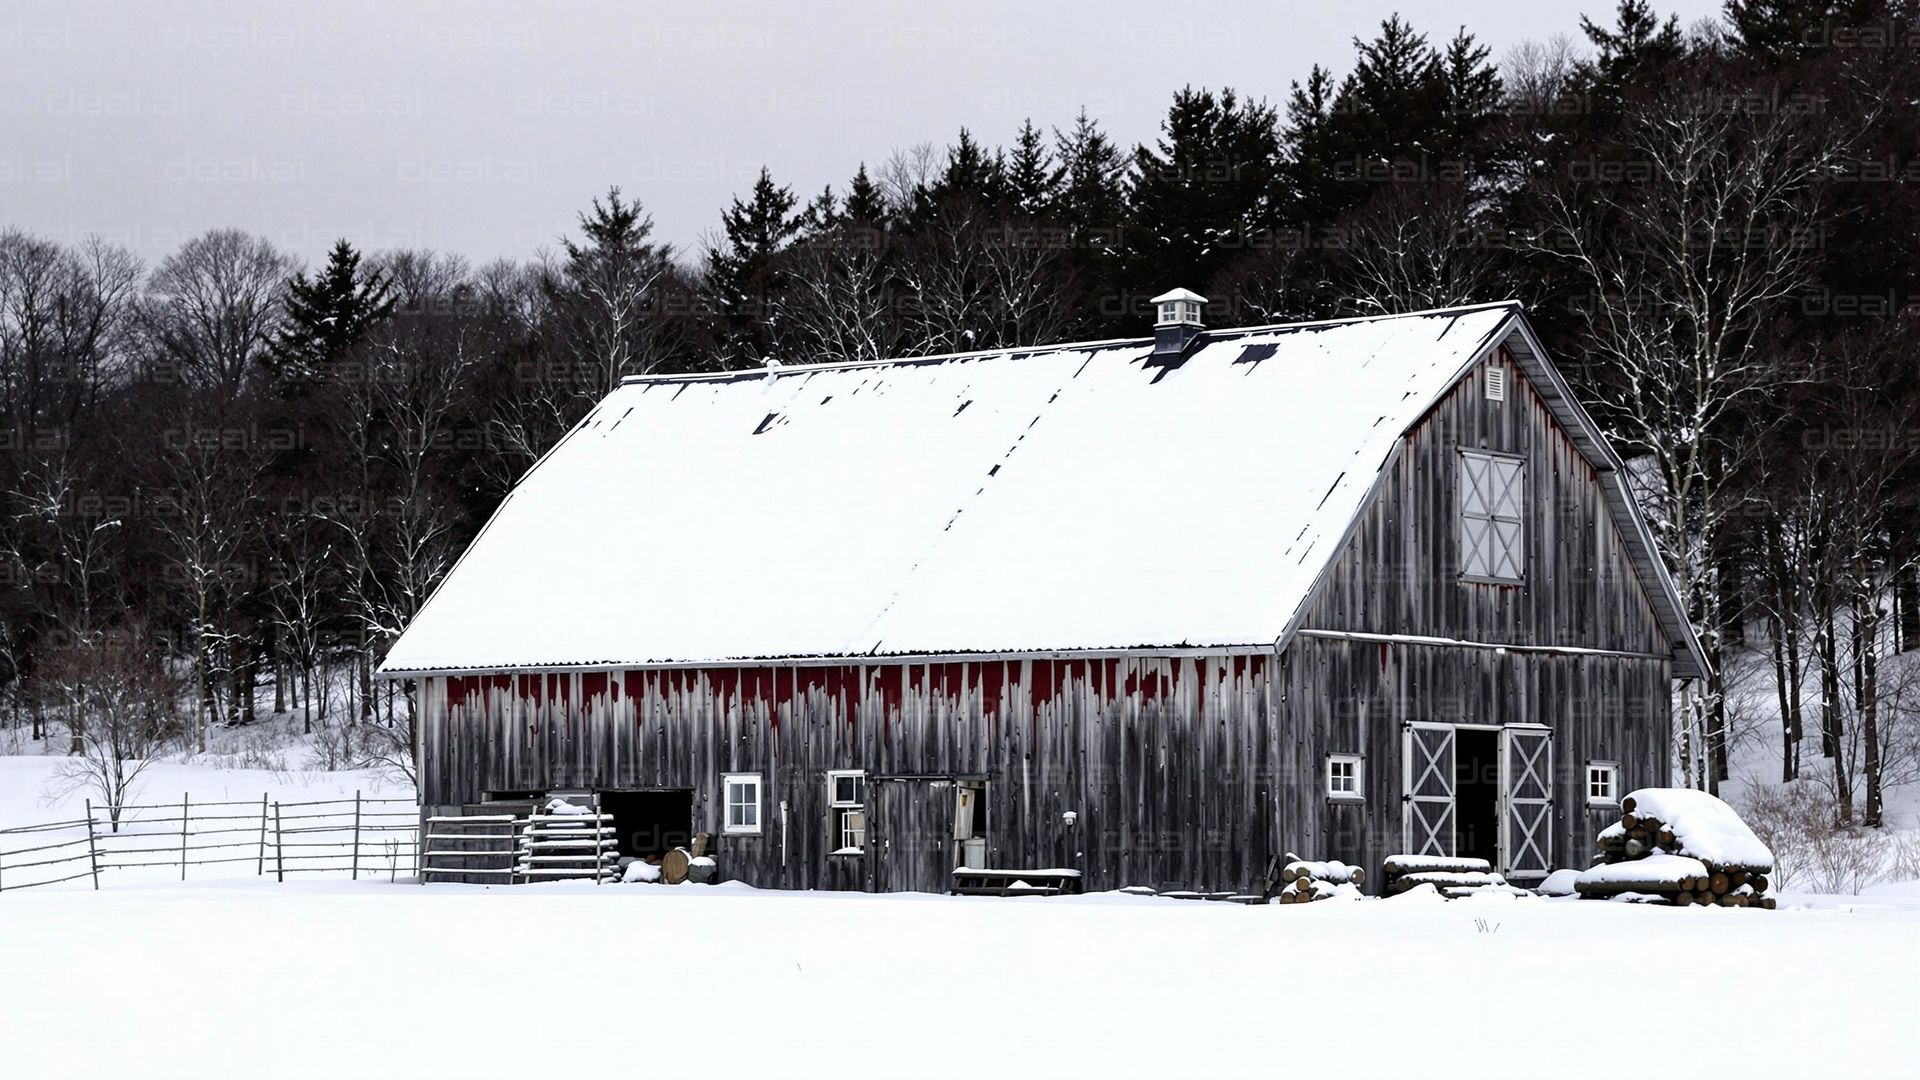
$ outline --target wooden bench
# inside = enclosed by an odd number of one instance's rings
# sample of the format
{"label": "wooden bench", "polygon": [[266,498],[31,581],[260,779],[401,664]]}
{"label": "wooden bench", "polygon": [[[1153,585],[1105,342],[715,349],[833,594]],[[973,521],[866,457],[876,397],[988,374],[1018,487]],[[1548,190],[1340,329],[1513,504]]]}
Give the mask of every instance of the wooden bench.
{"label": "wooden bench", "polygon": [[1080,871],[1068,869],[1046,869],[1024,870],[956,867],[952,873],[951,894],[967,896],[1046,896],[1077,894],[1081,891]]}

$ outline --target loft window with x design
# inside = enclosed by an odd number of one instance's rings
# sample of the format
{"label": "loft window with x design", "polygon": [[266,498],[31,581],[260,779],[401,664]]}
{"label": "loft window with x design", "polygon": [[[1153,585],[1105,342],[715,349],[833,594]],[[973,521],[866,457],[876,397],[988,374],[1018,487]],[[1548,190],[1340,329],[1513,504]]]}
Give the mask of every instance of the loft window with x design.
{"label": "loft window with x design", "polygon": [[1525,575],[1525,486],[1524,463],[1517,458],[1463,451],[1460,460],[1460,503],[1459,526],[1461,575],[1468,579],[1505,582],[1522,582]]}

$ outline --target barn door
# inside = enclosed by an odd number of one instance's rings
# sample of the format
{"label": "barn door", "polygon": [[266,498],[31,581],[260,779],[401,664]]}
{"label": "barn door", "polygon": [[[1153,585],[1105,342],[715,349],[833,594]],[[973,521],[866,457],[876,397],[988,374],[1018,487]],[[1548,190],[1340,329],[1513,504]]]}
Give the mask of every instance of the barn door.
{"label": "barn door", "polygon": [[1544,877],[1551,869],[1552,766],[1550,729],[1538,725],[1509,726],[1502,730],[1501,767],[1502,808],[1501,813],[1501,833],[1502,873],[1509,878],[1527,879]]}
{"label": "barn door", "polygon": [[1403,762],[1404,766],[1403,806],[1404,854],[1452,856],[1454,852],[1455,810],[1455,737],[1452,725],[1414,722],[1405,725]]}
{"label": "barn door", "polygon": [[868,787],[870,806],[867,823],[866,856],[870,861],[871,877],[875,891],[948,892],[954,863],[955,785],[951,779],[920,777],[877,777],[870,780]]}

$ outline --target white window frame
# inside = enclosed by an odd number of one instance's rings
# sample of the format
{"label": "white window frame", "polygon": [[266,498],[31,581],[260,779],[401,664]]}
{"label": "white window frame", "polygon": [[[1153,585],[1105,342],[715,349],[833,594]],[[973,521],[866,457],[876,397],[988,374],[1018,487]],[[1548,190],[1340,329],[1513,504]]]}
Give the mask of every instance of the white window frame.
{"label": "white window frame", "polygon": [[1344,802],[1360,802],[1365,800],[1364,775],[1364,756],[1356,754],[1328,754],[1323,775],[1326,796],[1329,800]]}
{"label": "white window frame", "polygon": [[[829,817],[829,841],[833,844],[832,853],[849,855],[864,851],[865,826],[864,822],[865,794],[868,787],[865,770],[847,770],[830,770],[827,774]],[[839,797],[839,782],[844,779],[858,779],[860,799],[850,801]],[[852,831],[857,831],[860,842],[853,844],[846,843]],[[850,828],[846,819],[858,816],[857,830]]]}
{"label": "white window frame", "polygon": [[[1460,450],[1457,466],[1457,536],[1460,577],[1468,581],[1507,584],[1524,584],[1527,570],[1527,477],[1525,460],[1517,456],[1483,451]],[[1516,501],[1510,512],[1502,512],[1497,505],[1489,504],[1482,513],[1469,510],[1469,461],[1482,462],[1487,475],[1493,476],[1506,469],[1513,470],[1512,487],[1517,488]],[[1478,550],[1469,537],[1474,522],[1482,523],[1477,535],[1484,537],[1484,556],[1478,569],[1473,568],[1472,552]],[[1516,573],[1510,575],[1499,572],[1502,553],[1511,554]],[[1513,538],[1511,549],[1502,547],[1499,538],[1501,525],[1511,526]],[[1496,503],[1498,494],[1510,485],[1504,483],[1495,485]]]}
{"label": "white window frame", "polygon": [[1497,363],[1490,363],[1485,370],[1485,380],[1484,384],[1486,401],[1503,402],[1507,399],[1507,372],[1505,367]]}
{"label": "white window frame", "polygon": [[[723,833],[729,835],[758,835],[763,833],[764,821],[764,785],[763,774],[756,772],[746,773],[723,773],[721,809],[722,813]],[[741,800],[740,805],[752,807],[752,824],[735,824],[733,820],[733,809],[736,804],[734,794],[736,787],[744,787],[750,785],[752,789],[752,801]]]}
{"label": "white window frame", "polygon": [[[1618,762],[1602,761],[1588,761],[1584,787],[1586,801],[1589,806],[1619,807],[1620,798],[1620,768]],[[1595,782],[1598,775],[1605,775],[1608,794],[1601,796],[1595,794]]]}

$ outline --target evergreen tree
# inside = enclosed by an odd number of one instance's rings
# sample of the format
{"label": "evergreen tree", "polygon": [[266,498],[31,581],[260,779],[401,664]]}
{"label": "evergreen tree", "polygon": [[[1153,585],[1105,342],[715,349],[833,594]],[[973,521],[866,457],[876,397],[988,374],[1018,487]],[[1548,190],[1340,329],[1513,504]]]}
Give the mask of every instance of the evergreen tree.
{"label": "evergreen tree", "polygon": [[1083,109],[1070,132],[1055,132],[1060,178],[1054,216],[1080,241],[1098,233],[1110,238],[1126,217],[1126,188],[1127,164],[1123,154]]}
{"label": "evergreen tree", "polygon": [[567,330],[566,344],[580,362],[565,394],[586,403],[616,387],[623,376],[650,371],[658,360],[652,316],[657,287],[673,270],[669,249],[651,241],[652,223],[637,201],[623,200],[619,187],[613,187],[604,202],[597,198],[578,220],[584,243],[564,236],[561,241],[566,258],[561,278],[546,282],[545,290]]}
{"label": "evergreen tree", "polygon": [[949,148],[947,166],[931,187],[930,201],[937,204],[955,198],[970,198],[982,204],[991,205],[1000,203],[1007,195],[1007,174],[1005,156],[997,151],[989,153],[972,136],[967,128],[961,128],[957,143]]}
{"label": "evergreen tree", "polygon": [[1307,227],[1330,223],[1342,202],[1337,190],[1340,176],[1335,157],[1332,111],[1336,92],[1331,72],[1317,64],[1311,68],[1306,83],[1293,82],[1286,108],[1286,121],[1283,131],[1285,189],[1288,196],[1287,218],[1293,225]]}
{"label": "evergreen tree", "polygon": [[740,356],[763,357],[771,343],[770,323],[775,315],[781,283],[773,258],[793,240],[806,222],[805,213],[795,213],[796,198],[791,189],[775,183],[768,168],[763,167],[747,202],[736,197],[722,216],[724,244],[708,252],[707,287],[717,305],[724,347]]}
{"label": "evergreen tree", "polygon": [[1581,29],[1597,51],[1594,57],[1577,65],[1574,82],[1605,107],[1615,108],[1631,87],[1653,87],[1660,73],[1685,55],[1685,45],[1676,16],[1670,16],[1663,24],[1646,0],[1619,0],[1615,29],[1608,30],[1582,15]]}
{"label": "evergreen tree", "polygon": [[1057,164],[1041,133],[1029,119],[1023,123],[1006,169],[1009,197],[1014,208],[1024,214],[1036,217],[1050,214],[1060,193],[1065,169]]}
{"label": "evergreen tree", "polygon": [[395,304],[392,286],[383,273],[360,274],[361,255],[343,238],[331,249],[325,270],[311,280],[303,271],[289,281],[285,303],[286,324],[273,340],[265,362],[283,390],[290,390],[320,377],[365,336],[372,327],[392,314]]}
{"label": "evergreen tree", "polygon": [[1886,17],[1886,4],[1879,0],[1725,0],[1724,12],[1734,40],[1745,54],[1770,66],[1814,56],[1834,46],[1836,29],[1865,26]]}
{"label": "evergreen tree", "polygon": [[1447,80],[1440,56],[1425,37],[1395,15],[1382,23],[1380,35],[1368,43],[1353,39],[1358,53],[1355,70],[1344,80],[1333,108],[1337,131],[1344,133],[1345,148],[1375,161],[1402,159],[1433,148],[1434,135],[1443,128],[1440,121],[1448,103]]}
{"label": "evergreen tree", "polygon": [[1497,68],[1490,61],[1490,48],[1480,44],[1462,28],[1450,42],[1441,60],[1441,73],[1446,95],[1443,116],[1445,135],[1444,153],[1463,157],[1468,155],[1487,127],[1499,114],[1503,98],[1503,84]]}
{"label": "evergreen tree", "polygon": [[841,207],[841,216],[846,222],[869,226],[883,225],[889,216],[885,198],[878,185],[872,179],[863,161],[848,187],[846,196]]}
{"label": "evergreen tree", "polygon": [[1127,241],[1131,286],[1146,289],[1188,287],[1205,290],[1212,277],[1276,226],[1281,163],[1276,113],[1262,101],[1242,102],[1230,88],[1218,94],[1188,87],[1176,94],[1155,147],[1139,146],[1134,155],[1131,197],[1134,222]]}

